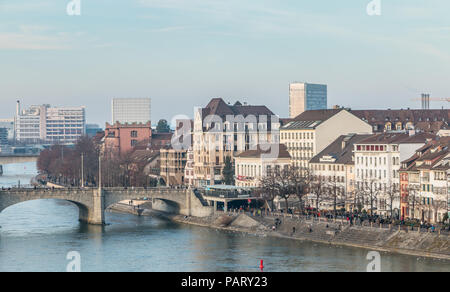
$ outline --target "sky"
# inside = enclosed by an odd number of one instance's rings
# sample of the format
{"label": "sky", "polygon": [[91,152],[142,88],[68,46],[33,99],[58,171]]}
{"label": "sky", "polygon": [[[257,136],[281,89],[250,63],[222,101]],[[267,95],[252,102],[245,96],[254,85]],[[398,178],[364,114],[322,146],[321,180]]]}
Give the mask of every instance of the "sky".
{"label": "sky", "polygon": [[[424,92],[438,98],[450,97],[450,0],[381,0],[381,15],[369,15],[366,10],[370,0],[335,1],[327,0],[81,0],[81,15],[69,16],[66,8],[71,0],[0,0],[0,118],[13,118],[16,100],[20,99],[24,106],[35,104],[50,104],[56,106],[87,106],[87,123],[104,124],[111,119],[111,99],[115,97],[152,97],[152,122],[164,118],[170,121],[176,115],[193,116],[194,106],[205,106],[212,97],[221,97],[229,103],[238,100],[251,104],[266,105],[281,117],[287,117],[289,106],[289,83],[295,81],[328,84],[328,106],[339,105],[357,109],[420,108],[420,101],[413,101]],[[447,102],[431,102],[433,108],[449,107]]]}

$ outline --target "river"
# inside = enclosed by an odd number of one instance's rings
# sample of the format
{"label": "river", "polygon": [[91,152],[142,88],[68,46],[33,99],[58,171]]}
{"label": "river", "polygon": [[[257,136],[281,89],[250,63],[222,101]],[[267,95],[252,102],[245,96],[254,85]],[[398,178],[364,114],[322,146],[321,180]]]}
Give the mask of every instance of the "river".
{"label": "river", "polygon": [[[78,222],[78,210],[76,206],[64,201],[52,200],[37,200],[14,205],[0,213],[0,271],[65,271],[69,261],[65,258],[70,251],[77,251],[80,255],[81,271],[250,271],[259,271],[259,261],[264,259],[265,271],[365,271],[369,261],[365,259],[369,251],[361,249],[331,246],[291,240],[258,237],[239,233],[228,233],[211,229],[179,224],[149,217],[139,217],[126,214],[106,213],[107,226],[89,226]],[[381,258],[381,271],[450,271],[450,262],[394,254],[382,253]],[[22,184],[27,184],[37,171],[33,163],[24,164],[5,166],[5,175],[0,178],[0,185],[7,186],[17,185],[19,179]]]}

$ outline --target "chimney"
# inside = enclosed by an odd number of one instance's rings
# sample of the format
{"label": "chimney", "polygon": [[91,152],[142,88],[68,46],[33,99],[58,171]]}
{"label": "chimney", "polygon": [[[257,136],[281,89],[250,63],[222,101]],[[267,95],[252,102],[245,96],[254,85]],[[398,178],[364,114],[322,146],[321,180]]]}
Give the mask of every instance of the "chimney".
{"label": "chimney", "polygon": [[20,114],[20,102],[21,101],[17,100],[16,107],[16,116],[19,116]]}
{"label": "chimney", "polygon": [[422,104],[422,108],[423,110],[427,110],[430,109],[430,95],[428,94],[422,94],[421,97]]}

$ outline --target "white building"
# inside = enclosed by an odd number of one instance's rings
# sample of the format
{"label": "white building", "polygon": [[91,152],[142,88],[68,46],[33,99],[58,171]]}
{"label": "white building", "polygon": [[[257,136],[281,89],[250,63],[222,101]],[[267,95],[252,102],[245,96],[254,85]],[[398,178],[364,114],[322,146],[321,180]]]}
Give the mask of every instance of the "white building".
{"label": "white building", "polygon": [[354,115],[343,109],[337,110],[319,110],[307,111],[299,115],[292,121],[281,127],[280,134],[280,143],[286,145],[289,152],[291,154],[293,166],[303,169],[308,169],[308,164],[311,159],[342,135],[352,134],[371,134],[373,130],[371,126]]}
{"label": "white building", "polygon": [[327,109],[327,85],[305,83],[303,82],[295,82],[290,84],[289,89],[290,103],[290,107],[289,111],[291,119],[296,117],[305,111],[310,110],[320,110]]}
{"label": "white building", "polygon": [[360,197],[366,210],[371,207],[375,208],[372,213],[382,215],[390,215],[391,208],[395,213],[391,215],[399,215],[400,211],[400,182],[399,171],[401,167],[401,161],[405,160],[413,155],[417,149],[425,145],[428,139],[432,139],[434,135],[422,133],[411,136],[403,133],[386,133],[384,134],[376,134],[355,144],[354,149],[356,177],[356,191]]}
{"label": "white building", "polygon": [[85,127],[86,123],[85,116],[85,107],[50,107],[50,105],[31,106],[28,110],[20,110],[20,104],[18,101],[15,119],[15,137],[16,141],[26,143],[39,143],[44,142],[57,143],[75,143],[81,136],[85,135]]}
{"label": "white building", "polygon": [[261,180],[265,177],[272,171],[278,169],[280,170],[291,165],[291,158],[285,146],[286,145],[279,145],[279,152],[278,157],[274,159],[268,158],[264,158],[263,154],[269,151],[262,151],[260,148],[256,150],[249,150],[235,156],[235,185],[241,187],[259,187],[261,184]]}
{"label": "white building", "polygon": [[112,101],[112,122],[114,125],[117,121],[122,124],[129,123],[140,123],[145,124],[151,121],[151,98],[114,98]]}

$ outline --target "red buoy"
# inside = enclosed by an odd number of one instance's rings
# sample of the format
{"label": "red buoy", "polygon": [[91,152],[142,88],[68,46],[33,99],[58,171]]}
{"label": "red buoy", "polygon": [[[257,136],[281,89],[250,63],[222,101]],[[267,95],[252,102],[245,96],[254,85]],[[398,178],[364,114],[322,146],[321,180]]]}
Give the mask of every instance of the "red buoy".
{"label": "red buoy", "polygon": [[263,261],[262,259],[260,262],[260,269],[262,272],[264,268]]}

